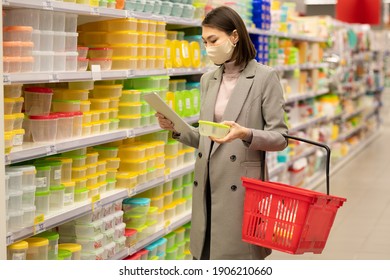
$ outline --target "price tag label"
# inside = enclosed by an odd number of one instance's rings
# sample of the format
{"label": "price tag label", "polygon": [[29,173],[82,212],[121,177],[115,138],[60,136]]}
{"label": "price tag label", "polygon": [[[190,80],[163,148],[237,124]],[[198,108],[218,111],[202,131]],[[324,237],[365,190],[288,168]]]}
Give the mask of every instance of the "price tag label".
{"label": "price tag label", "polygon": [[10,82],[10,78],[9,75],[3,74],[3,83],[6,84],[10,84],[11,80]]}
{"label": "price tag label", "polygon": [[42,2],[43,8],[43,9],[48,10],[53,10],[53,6],[51,1],[44,1]]}
{"label": "price tag label", "polygon": [[9,6],[10,4],[8,0],[3,0],[2,2],[3,6]]}
{"label": "price tag label", "polygon": [[34,219],[34,224],[33,231],[34,235],[42,232],[46,230],[44,220],[44,214],[43,214],[36,216]]}
{"label": "price tag label", "polygon": [[91,14],[94,15],[100,15],[99,10],[99,8],[97,7],[91,7]]}
{"label": "price tag label", "polygon": [[100,65],[91,65],[91,68],[92,78],[94,81],[99,80],[103,79],[102,78],[101,72],[101,68]]}
{"label": "price tag label", "polygon": [[51,74],[49,76],[49,81],[52,82],[59,82],[59,79],[57,74],[55,73]]}
{"label": "price tag label", "polygon": [[10,244],[14,243],[14,239],[12,234],[6,237],[6,245],[10,245]]}
{"label": "price tag label", "polygon": [[6,153],[4,160],[5,161],[5,165],[7,165],[11,164],[10,156],[7,154]]}
{"label": "price tag label", "polygon": [[128,196],[130,197],[136,194],[137,193],[136,188],[128,188]]}
{"label": "price tag label", "polygon": [[98,194],[96,195],[91,198],[92,206],[92,211],[93,211],[97,208],[101,206],[101,203],[100,198],[101,200],[100,194]]}
{"label": "price tag label", "polygon": [[48,155],[52,155],[57,154],[57,151],[55,145],[51,145],[47,147],[46,148],[46,154]]}
{"label": "price tag label", "polygon": [[169,232],[172,231],[171,226],[171,221],[169,220],[167,221],[165,221],[164,226],[164,227],[168,233]]}
{"label": "price tag label", "polygon": [[127,129],[127,138],[133,138],[135,134],[135,133],[133,129],[129,129],[128,131]]}

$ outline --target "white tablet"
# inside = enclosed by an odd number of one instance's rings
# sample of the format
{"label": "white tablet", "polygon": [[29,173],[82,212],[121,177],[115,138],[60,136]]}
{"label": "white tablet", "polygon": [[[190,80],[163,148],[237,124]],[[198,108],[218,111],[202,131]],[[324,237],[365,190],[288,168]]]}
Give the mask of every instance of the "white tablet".
{"label": "white tablet", "polygon": [[177,132],[182,133],[191,130],[191,126],[186,122],[173,110],[166,103],[158,94],[154,93],[151,93],[143,95],[143,99],[154,109],[158,112],[164,115],[167,119],[171,120],[174,124],[174,128]]}

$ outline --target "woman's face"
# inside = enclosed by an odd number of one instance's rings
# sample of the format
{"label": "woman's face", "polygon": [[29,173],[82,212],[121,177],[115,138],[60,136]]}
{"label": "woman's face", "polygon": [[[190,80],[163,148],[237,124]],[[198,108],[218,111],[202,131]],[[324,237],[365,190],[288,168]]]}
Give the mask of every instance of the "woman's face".
{"label": "woman's face", "polygon": [[235,30],[230,36],[223,31],[220,30],[216,28],[206,26],[202,26],[202,39],[204,43],[205,47],[216,46],[217,46],[223,43],[228,39],[234,44],[236,44],[235,38],[234,38],[237,32]]}

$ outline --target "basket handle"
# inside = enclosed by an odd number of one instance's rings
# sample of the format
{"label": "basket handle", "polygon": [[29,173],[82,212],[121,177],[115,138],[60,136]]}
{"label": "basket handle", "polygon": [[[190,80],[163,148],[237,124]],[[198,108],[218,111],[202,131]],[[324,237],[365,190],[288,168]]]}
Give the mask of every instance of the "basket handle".
{"label": "basket handle", "polygon": [[[326,162],[326,183],[327,195],[329,195],[330,191],[329,175],[330,165],[330,157],[331,151],[329,147],[325,144],[306,139],[298,137],[285,134],[281,134],[287,139],[291,139],[303,142],[317,146],[325,149],[327,153]],[[265,158],[266,152],[264,151],[261,156],[261,161],[262,163],[261,168],[261,172],[260,177],[262,181],[265,181]]]}

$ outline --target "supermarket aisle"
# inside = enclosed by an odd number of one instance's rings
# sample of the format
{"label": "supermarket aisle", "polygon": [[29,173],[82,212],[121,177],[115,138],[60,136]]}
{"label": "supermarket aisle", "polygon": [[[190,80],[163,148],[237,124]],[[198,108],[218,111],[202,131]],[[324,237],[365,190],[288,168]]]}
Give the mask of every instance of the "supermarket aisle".
{"label": "supermarket aisle", "polygon": [[347,198],[347,202],[339,209],[326,246],[322,254],[318,255],[311,254],[299,255],[291,255],[275,251],[268,259],[272,260],[285,259],[301,259],[348,260],[368,260],[373,259],[390,260],[390,180],[389,168],[390,164],[390,89],[383,93],[383,101],[384,105],[382,110],[383,124],[380,135],[349,163],[330,177],[331,194]]}

